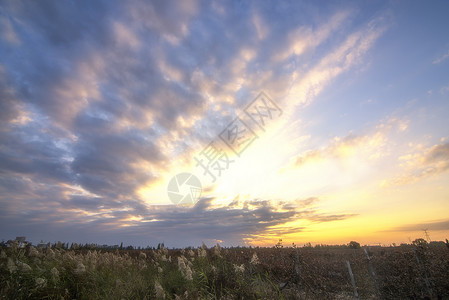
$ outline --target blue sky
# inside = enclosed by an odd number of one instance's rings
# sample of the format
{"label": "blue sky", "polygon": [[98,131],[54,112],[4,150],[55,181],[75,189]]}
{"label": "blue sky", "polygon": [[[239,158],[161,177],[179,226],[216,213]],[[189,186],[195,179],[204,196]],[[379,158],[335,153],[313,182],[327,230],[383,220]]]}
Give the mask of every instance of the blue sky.
{"label": "blue sky", "polygon": [[[115,244],[155,245],[163,240],[169,247],[221,243],[228,245],[273,245],[280,238],[289,243],[342,243],[355,239],[364,243],[386,243],[407,241],[409,237],[420,237],[425,226],[434,239],[443,239],[449,230],[448,209],[449,131],[449,38],[447,34],[449,4],[445,1],[332,1],[319,3],[298,1],[190,1],[170,1],[1,1],[0,6],[0,238],[8,239],[25,234],[30,240],[91,242]],[[194,174],[202,183],[202,194],[194,206],[174,206],[167,194],[168,181],[182,171]],[[258,136],[239,156],[225,146],[218,137],[237,116]],[[211,142],[216,143],[233,162],[214,181],[196,165],[196,160]],[[261,128],[244,113],[262,91],[280,110]]]}

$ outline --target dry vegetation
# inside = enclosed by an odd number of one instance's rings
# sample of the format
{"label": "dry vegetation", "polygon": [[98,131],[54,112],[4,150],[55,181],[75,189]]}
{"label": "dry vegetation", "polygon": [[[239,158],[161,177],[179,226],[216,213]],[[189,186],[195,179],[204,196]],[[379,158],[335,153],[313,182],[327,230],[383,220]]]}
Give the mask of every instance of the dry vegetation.
{"label": "dry vegetation", "polygon": [[14,245],[0,248],[0,299],[7,299],[348,299],[354,299],[354,291],[345,261],[350,262],[360,299],[449,299],[449,249],[442,243],[418,243],[396,247],[371,247],[366,254],[363,248],[353,249],[343,246],[288,248],[277,247],[269,248],[222,248],[218,246],[209,249],[205,247],[184,249],[108,250],[85,246],[71,250],[55,246],[45,249],[40,249],[30,246],[21,249]]}

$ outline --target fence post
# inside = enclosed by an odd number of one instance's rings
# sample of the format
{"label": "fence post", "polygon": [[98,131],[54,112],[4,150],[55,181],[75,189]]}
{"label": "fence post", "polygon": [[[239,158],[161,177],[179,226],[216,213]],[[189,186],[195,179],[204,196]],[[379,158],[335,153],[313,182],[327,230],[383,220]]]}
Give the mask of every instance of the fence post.
{"label": "fence post", "polygon": [[295,266],[295,270],[298,282],[298,290],[300,289],[301,283],[301,279],[300,264],[299,253],[299,249],[296,249],[296,253]]}
{"label": "fence post", "polygon": [[348,270],[351,280],[352,285],[354,290],[354,295],[356,299],[359,299],[359,297],[355,281],[354,277],[350,264],[351,263],[347,260],[346,262]]}
{"label": "fence post", "polygon": [[374,282],[375,287],[377,294],[378,297],[381,298],[380,292],[376,278],[375,272],[371,262],[371,258],[369,255],[369,254],[365,247],[364,250],[364,251],[366,255],[368,264],[368,268],[370,275]]}

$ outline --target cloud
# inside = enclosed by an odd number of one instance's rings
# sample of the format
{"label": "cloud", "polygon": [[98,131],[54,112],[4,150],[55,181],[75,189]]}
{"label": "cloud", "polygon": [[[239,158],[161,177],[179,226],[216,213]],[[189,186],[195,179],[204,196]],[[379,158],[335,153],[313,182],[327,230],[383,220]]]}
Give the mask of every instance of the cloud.
{"label": "cloud", "polygon": [[128,11],[132,21],[142,25],[155,31],[160,33],[169,43],[177,45],[184,38],[188,35],[188,24],[191,18],[198,12],[199,4],[197,0],[188,0],[181,3],[174,1],[164,1],[149,3],[141,1],[131,1],[127,7]]}
{"label": "cloud", "polygon": [[1,27],[0,35],[4,40],[13,45],[16,45],[20,43],[20,41],[16,33],[10,20],[5,16],[0,16],[0,29]]}
{"label": "cloud", "polygon": [[380,150],[386,143],[386,135],[381,129],[370,135],[356,135],[351,133],[342,138],[336,137],[331,140],[327,146],[319,149],[309,150],[302,154],[294,158],[294,167],[299,168],[309,163],[331,160],[343,160],[362,153],[369,153],[368,158],[377,158]]}
{"label": "cloud", "polygon": [[[323,89],[327,85],[335,78],[339,75],[362,62],[362,58],[372,47],[376,41],[386,30],[388,21],[385,15],[371,20],[359,30],[343,37],[343,41],[338,40],[338,43],[332,45],[333,49],[320,58],[318,62],[309,69],[307,69],[305,75],[300,77],[296,71],[292,75],[293,82],[289,88],[285,105],[292,107],[303,107],[311,103],[313,100]],[[345,18],[346,14],[336,14],[331,22],[338,24],[342,23]],[[325,37],[331,33],[332,23],[330,23],[328,28],[322,29],[321,35]]]}
{"label": "cloud", "polygon": [[449,220],[439,220],[437,221],[433,221],[422,223],[411,224],[397,227],[391,229],[386,231],[393,232],[404,232],[421,231],[425,230],[432,231],[445,231],[449,230]]}
{"label": "cloud", "polygon": [[432,164],[436,163],[445,162],[443,163],[449,162],[449,143],[444,143],[446,144],[439,144],[435,145],[429,149],[424,158],[424,164]]}
{"label": "cloud", "polygon": [[102,136],[87,136],[78,141],[75,148],[76,156],[71,164],[71,168],[77,175],[77,181],[84,187],[92,192],[107,195],[132,195],[135,190],[151,178],[151,174],[147,174],[145,170],[140,170],[138,164],[144,162],[149,162],[155,165],[164,158],[160,152],[153,143],[147,140],[138,132],[131,131],[118,134],[113,134]]}
{"label": "cloud", "polygon": [[441,144],[437,144],[431,147],[412,154],[406,155],[400,157],[401,165],[405,170],[404,174],[386,181],[384,185],[402,185],[411,183],[449,171],[449,143],[443,143]]}
{"label": "cloud", "polygon": [[407,131],[410,121],[404,117],[391,116],[379,121],[376,125],[371,128],[358,133],[351,131],[346,135],[341,137],[337,136],[331,139],[323,146],[306,150],[292,158],[290,167],[295,168],[302,168],[308,164],[319,163],[323,163],[331,161],[343,162],[355,158],[360,158],[364,160],[369,160],[373,161],[389,155],[390,154],[391,142],[393,138],[393,134],[397,133],[402,134]]}
{"label": "cloud", "polygon": [[254,12],[252,20],[254,25],[256,29],[258,38],[261,40],[265,39],[269,33],[269,28],[264,22],[261,18],[259,14],[255,13]]}
{"label": "cloud", "polygon": [[0,64],[0,100],[1,98],[0,105],[0,124],[2,124],[2,129],[7,124],[12,121],[19,116],[20,112],[20,103],[17,102],[17,98],[14,90],[10,86],[10,81],[3,66]]}
{"label": "cloud", "polygon": [[335,14],[324,24],[315,29],[303,26],[290,32],[287,36],[286,45],[283,45],[283,49],[279,49],[279,52],[274,55],[273,59],[276,61],[284,60],[293,55],[296,56],[301,56],[307,51],[311,51],[328,39],[331,34],[338,30],[349,16],[349,11],[341,12]]}
{"label": "cloud", "polygon": [[449,50],[448,52],[439,57],[432,62],[432,64],[439,64],[445,60],[449,57]]}
{"label": "cloud", "polygon": [[[234,2],[210,3],[191,0],[180,3],[172,1],[89,2],[77,1],[2,2],[0,20],[0,86],[0,217],[2,235],[17,234],[24,230],[28,235],[78,239],[88,238],[115,241],[123,237],[162,240],[168,236],[173,242],[211,238],[241,242],[247,235],[275,233],[275,226],[282,226],[298,217],[320,222],[342,219],[345,215],[325,214],[309,207],[315,200],[307,199],[292,206],[270,202],[257,202],[237,207],[213,207],[209,199],[202,199],[195,208],[151,206],[138,193],[139,189],[160,183],[165,174],[191,162],[193,147],[206,145],[262,89],[272,96],[285,95],[291,83],[299,83],[303,93],[316,95],[328,81],[358,62],[381,33],[383,27],[373,21],[360,30],[346,32],[352,10],[326,10],[309,25],[303,19],[312,8],[294,3],[279,5],[274,11],[271,5]],[[342,156],[341,149],[366,141],[361,137],[349,136],[342,141],[335,141],[315,157]],[[306,65],[302,60],[315,49],[320,49]]]}
{"label": "cloud", "polygon": [[332,215],[318,215],[309,217],[308,220],[310,220],[319,223],[327,222],[344,220],[351,217],[359,215],[357,214],[334,214]]}
{"label": "cloud", "polygon": [[310,198],[302,199],[298,199],[295,201],[299,206],[300,207],[308,207],[312,205],[313,204],[317,203],[319,200],[319,198],[315,197],[308,197]]}
{"label": "cloud", "polygon": [[72,179],[69,164],[66,158],[69,154],[63,145],[67,140],[63,138],[59,140],[50,134],[42,134],[42,129],[40,122],[30,122],[23,126],[4,132],[0,136],[0,140],[3,146],[0,149],[0,174],[6,177],[11,176],[34,176],[41,179],[46,178],[50,183],[62,181],[67,182]]}
{"label": "cloud", "polygon": [[445,95],[449,90],[449,86],[444,86],[440,88],[440,93],[441,95]]}
{"label": "cloud", "polygon": [[[306,206],[279,206],[277,201],[256,200],[243,202],[240,208],[234,204],[217,206],[212,205],[213,198],[203,198],[193,207],[165,206],[143,206],[136,202],[129,200],[125,203],[121,201],[111,201],[105,198],[70,194],[64,201],[57,200],[64,189],[54,187],[50,192],[54,194],[54,201],[47,201],[45,206],[31,208],[21,211],[21,219],[14,218],[12,214],[3,218],[1,223],[17,230],[29,235],[39,233],[37,236],[45,236],[44,231],[58,224],[61,233],[54,238],[63,240],[63,232],[80,231],[74,237],[79,241],[96,241],[100,243],[111,241],[118,244],[119,238],[127,236],[131,241],[135,236],[152,245],[163,240],[167,245],[179,247],[186,246],[182,240],[184,236],[189,236],[189,244],[196,245],[204,241],[219,239],[227,245],[239,245],[256,236],[277,236],[306,230],[305,226],[282,226],[285,224],[302,219],[317,223],[343,220],[355,216],[351,214],[341,214],[337,215],[327,214],[311,209],[311,203]],[[95,227],[95,232],[86,231],[93,226]],[[68,189],[74,192],[74,187]],[[310,202],[308,198],[304,202]]]}

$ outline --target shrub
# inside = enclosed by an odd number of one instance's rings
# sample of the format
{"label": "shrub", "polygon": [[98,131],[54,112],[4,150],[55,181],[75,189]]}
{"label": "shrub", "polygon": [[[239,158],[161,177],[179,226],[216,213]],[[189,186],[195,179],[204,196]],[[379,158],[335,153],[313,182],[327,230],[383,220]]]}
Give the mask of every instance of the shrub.
{"label": "shrub", "polygon": [[359,243],[355,241],[351,241],[350,243],[349,241],[348,247],[352,249],[359,249],[361,248],[360,243]]}

